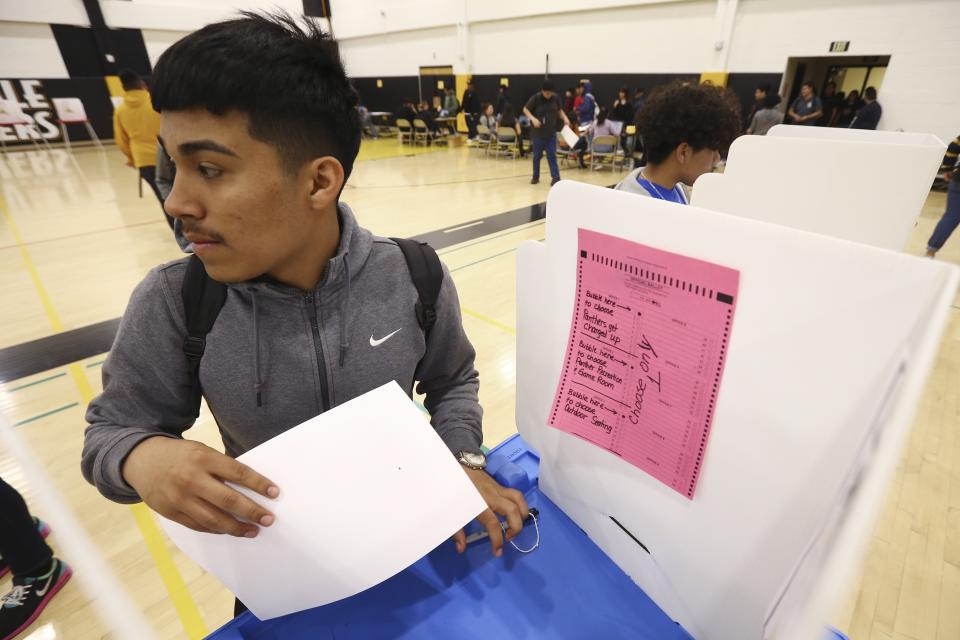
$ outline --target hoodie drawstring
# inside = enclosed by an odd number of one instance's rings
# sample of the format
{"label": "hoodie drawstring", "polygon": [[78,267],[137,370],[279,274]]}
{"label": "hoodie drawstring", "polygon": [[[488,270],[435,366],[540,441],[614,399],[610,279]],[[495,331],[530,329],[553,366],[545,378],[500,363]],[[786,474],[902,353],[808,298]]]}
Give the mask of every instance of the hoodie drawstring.
{"label": "hoodie drawstring", "polygon": [[255,379],[254,388],[257,407],[262,407],[262,396],[261,394],[262,386],[260,366],[260,342],[258,318],[258,300],[256,288],[249,288],[252,299],[253,322],[254,328],[254,351]]}
{"label": "hoodie drawstring", "polygon": [[348,327],[348,319],[350,310],[351,296],[351,279],[348,258],[349,253],[345,253],[343,262],[344,266],[345,288],[345,293],[341,300],[340,311],[340,343],[339,366],[343,368],[346,355],[350,347]]}

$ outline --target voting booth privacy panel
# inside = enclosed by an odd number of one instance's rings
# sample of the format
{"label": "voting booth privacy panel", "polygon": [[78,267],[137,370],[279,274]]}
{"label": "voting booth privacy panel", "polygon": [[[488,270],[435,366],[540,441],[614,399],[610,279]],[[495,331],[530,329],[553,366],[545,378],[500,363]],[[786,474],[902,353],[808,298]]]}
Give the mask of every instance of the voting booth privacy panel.
{"label": "voting booth privacy panel", "polygon": [[723,174],[705,174],[696,181],[691,203],[695,206],[895,250],[904,249],[945,153],[946,146],[935,135],[786,125],[777,125],[765,136],[740,136],[731,146]]}
{"label": "voting booth privacy panel", "polygon": [[[549,193],[546,243],[526,242],[518,252],[517,418],[519,431],[541,456],[541,487],[663,610],[699,640],[820,637],[860,560],[937,349],[958,280],[956,267],[776,225],[571,182],[561,182]],[[695,494],[690,499],[614,453],[547,425],[564,368],[576,292],[581,229],[602,233],[739,271],[739,291],[722,380]]]}

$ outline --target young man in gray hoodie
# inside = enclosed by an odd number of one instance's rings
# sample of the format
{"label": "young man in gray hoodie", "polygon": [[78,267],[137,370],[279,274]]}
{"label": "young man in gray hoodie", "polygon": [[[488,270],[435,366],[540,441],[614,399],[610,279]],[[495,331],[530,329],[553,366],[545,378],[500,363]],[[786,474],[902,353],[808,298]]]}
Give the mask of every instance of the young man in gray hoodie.
{"label": "young man in gray hoodie", "polygon": [[[477,518],[490,534],[496,556],[502,553],[503,537],[497,513],[507,518],[507,540],[518,534],[529,511],[520,492],[499,486],[484,470],[475,352],[463,330],[455,286],[446,268],[435,307],[436,319],[428,334],[421,329],[415,311],[419,295],[398,244],[363,229],[339,197],[358,151],[360,136],[357,96],[346,76],[334,42],[309,21],[301,25],[287,16],[244,14],[241,18],[210,25],[180,40],[164,53],[154,69],[154,106],[161,114],[160,140],[178,169],[165,209],[178,220],[211,279],[227,284],[225,301],[208,335],[198,372],[200,390],[219,426],[227,455],[183,437],[197,417],[199,397],[184,344],[188,334],[181,290],[189,257],[154,268],[134,291],[103,371],[104,390],[89,406],[81,471],[110,500],[129,504],[141,500],[160,514],[201,532],[251,537],[275,522],[273,514],[224,484],[227,480],[273,499],[284,489],[233,458],[314,416],[395,379],[410,394],[416,381],[436,430],[490,507]],[[466,549],[463,531],[453,534],[458,552]],[[339,487],[317,487],[321,504],[324,491],[340,491]]]}

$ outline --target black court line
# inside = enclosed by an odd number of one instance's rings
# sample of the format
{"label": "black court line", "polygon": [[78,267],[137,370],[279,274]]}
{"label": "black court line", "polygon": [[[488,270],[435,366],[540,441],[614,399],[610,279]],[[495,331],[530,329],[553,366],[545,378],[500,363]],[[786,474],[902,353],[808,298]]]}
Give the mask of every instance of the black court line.
{"label": "black court line", "polygon": [[116,318],[77,329],[63,332],[29,342],[16,345],[0,350],[0,383],[4,383],[88,358],[109,351],[111,347],[120,322],[120,318]]}
{"label": "black court line", "polygon": [[511,228],[545,219],[546,215],[546,203],[542,202],[485,218],[470,221],[453,226],[412,237],[415,241],[425,242],[437,250],[442,249]]}
{"label": "black court line", "polygon": [[[77,329],[63,332],[29,342],[0,349],[0,384],[12,381],[108,352],[111,348],[120,320],[116,318]],[[439,250],[508,229],[544,219],[546,215],[546,203],[542,202],[514,210],[415,236],[413,239],[430,244],[434,249]]]}

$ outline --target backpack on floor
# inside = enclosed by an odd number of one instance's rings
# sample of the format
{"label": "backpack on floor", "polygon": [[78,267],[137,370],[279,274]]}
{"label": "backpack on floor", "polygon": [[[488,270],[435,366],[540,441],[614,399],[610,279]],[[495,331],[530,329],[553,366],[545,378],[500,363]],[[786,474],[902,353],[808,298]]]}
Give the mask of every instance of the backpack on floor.
{"label": "backpack on floor", "polygon": [[[201,260],[194,254],[189,258],[185,275],[181,288],[181,297],[184,305],[187,333],[183,345],[183,350],[189,362],[192,388],[195,400],[195,417],[199,415],[201,392],[199,377],[199,366],[205,350],[207,336],[214,324],[227,297],[227,286],[209,277]],[[435,305],[439,295],[443,279],[442,265],[436,251],[425,243],[399,238],[390,238],[400,246],[418,294],[415,310],[419,325],[427,338],[436,320]]]}

